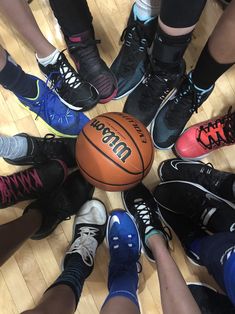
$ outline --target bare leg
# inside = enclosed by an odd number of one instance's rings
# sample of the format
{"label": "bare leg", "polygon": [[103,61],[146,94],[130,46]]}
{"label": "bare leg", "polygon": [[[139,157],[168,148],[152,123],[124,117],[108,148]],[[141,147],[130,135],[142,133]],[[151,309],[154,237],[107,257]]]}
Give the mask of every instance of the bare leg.
{"label": "bare leg", "polygon": [[138,314],[140,313],[138,307],[132,302],[128,299],[120,296],[121,297],[115,297],[111,299],[105,304],[101,310],[100,314]]}
{"label": "bare leg", "polygon": [[161,21],[160,17],[159,16],[158,21],[159,25],[164,32],[169,35],[174,36],[181,36],[189,33],[193,31],[196,25],[196,24],[193,25],[189,27],[181,28],[175,28],[168,26]]}
{"label": "bare leg", "polygon": [[18,0],[0,0],[0,11],[6,16],[7,16],[14,26],[20,33],[25,39],[33,48],[37,54],[38,57],[42,58],[47,56],[51,54],[56,48],[51,44],[47,40],[41,32],[30,9],[28,4],[26,1]]}
{"label": "bare leg", "polygon": [[[190,311],[190,314],[199,314],[201,313],[183,278],[177,266],[168,251],[165,241],[161,235],[157,234],[151,236],[148,240],[148,245],[155,259],[159,278],[161,294],[162,306],[164,314],[188,314]],[[179,302],[179,300],[183,300],[183,302]]]}
{"label": "bare leg", "polygon": [[2,46],[0,44],[0,71],[3,69],[6,64],[6,53]]}
{"label": "bare leg", "polygon": [[40,303],[39,303],[35,309],[26,311],[21,314],[50,314],[54,313],[59,314],[70,314],[74,313],[76,304],[74,294],[72,290],[69,286],[65,285],[58,285],[48,290],[43,296]]}
{"label": "bare leg", "polygon": [[235,62],[235,37],[234,33],[235,27],[235,1],[232,1],[226,9],[217,24],[210,38],[208,43],[210,52],[212,56],[217,62],[222,63],[231,63]]}
{"label": "bare leg", "polygon": [[0,226],[0,266],[23,244],[25,240],[26,240],[38,230],[41,225],[42,218],[41,213],[37,210],[30,210],[26,214],[15,220]]}

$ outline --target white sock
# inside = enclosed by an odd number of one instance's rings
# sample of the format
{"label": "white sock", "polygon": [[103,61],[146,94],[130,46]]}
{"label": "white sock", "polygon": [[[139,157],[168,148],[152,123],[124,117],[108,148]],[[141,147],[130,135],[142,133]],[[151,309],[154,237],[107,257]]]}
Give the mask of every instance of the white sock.
{"label": "white sock", "polygon": [[46,66],[49,64],[55,64],[57,60],[60,53],[61,52],[57,49],[54,50],[56,51],[54,51],[48,56],[43,58],[39,58],[36,53],[36,57],[38,61],[41,65]]}
{"label": "white sock", "polygon": [[0,156],[6,158],[11,159],[15,159],[26,156],[27,155],[28,147],[27,139],[25,137],[19,136],[0,136]]}
{"label": "white sock", "polygon": [[159,14],[160,10],[160,0],[136,0],[135,3],[134,8],[134,12],[140,21],[144,21],[148,20],[153,17],[155,17]]}

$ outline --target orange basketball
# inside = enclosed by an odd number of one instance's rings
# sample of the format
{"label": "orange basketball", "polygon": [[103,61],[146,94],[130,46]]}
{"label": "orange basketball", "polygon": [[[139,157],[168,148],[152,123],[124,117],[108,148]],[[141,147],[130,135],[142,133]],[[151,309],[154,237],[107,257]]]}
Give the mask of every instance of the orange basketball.
{"label": "orange basketball", "polygon": [[102,114],[96,117],[87,123],[78,137],[76,147],[76,159],[81,172],[87,180],[93,185],[101,189],[108,191],[120,191],[128,189],[139,183],[149,172],[153,163],[154,151],[152,141],[149,133],[144,125],[139,121],[128,114],[116,112]]}

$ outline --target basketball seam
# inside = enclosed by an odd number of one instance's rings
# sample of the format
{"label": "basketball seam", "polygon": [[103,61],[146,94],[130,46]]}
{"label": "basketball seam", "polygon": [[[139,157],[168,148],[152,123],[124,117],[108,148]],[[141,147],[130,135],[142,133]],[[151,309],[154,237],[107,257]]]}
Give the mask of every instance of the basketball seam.
{"label": "basketball seam", "polygon": [[85,133],[83,129],[82,132],[82,133],[91,145],[97,149],[100,153],[112,162],[117,166],[123,170],[124,171],[132,175],[138,175],[142,174],[141,170],[140,172],[131,172],[117,163],[117,162],[112,159],[107,155],[98,147],[91,141]]}

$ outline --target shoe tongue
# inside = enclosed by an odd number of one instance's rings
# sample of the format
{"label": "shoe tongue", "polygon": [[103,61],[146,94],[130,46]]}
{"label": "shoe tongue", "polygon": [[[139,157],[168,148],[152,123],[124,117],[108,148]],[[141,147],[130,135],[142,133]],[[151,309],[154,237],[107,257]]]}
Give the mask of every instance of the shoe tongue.
{"label": "shoe tongue", "polygon": [[69,39],[71,42],[76,43],[84,42],[89,39],[94,39],[94,36],[92,31],[91,30],[87,30],[87,31],[77,34],[70,36]]}

